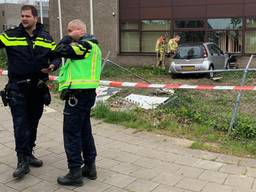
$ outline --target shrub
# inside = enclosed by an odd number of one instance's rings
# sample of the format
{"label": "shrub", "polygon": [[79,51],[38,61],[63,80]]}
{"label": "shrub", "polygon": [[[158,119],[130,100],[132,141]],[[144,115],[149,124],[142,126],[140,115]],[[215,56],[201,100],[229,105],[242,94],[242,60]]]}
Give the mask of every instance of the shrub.
{"label": "shrub", "polygon": [[256,138],[256,120],[252,119],[252,118],[240,116],[237,120],[237,121],[234,127],[232,132],[233,136],[237,138],[254,139]]}
{"label": "shrub", "polygon": [[0,49],[0,68],[6,69],[7,67],[7,58],[6,53],[4,49]]}

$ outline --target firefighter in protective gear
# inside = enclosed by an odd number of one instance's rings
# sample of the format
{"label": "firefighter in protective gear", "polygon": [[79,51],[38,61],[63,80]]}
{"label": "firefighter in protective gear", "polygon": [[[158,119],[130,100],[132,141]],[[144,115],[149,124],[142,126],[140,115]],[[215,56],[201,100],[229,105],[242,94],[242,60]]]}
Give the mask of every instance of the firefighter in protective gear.
{"label": "firefighter in protective gear", "polygon": [[67,157],[69,172],[67,175],[58,177],[57,181],[60,185],[79,186],[83,185],[82,175],[83,176],[93,180],[97,178],[96,165],[95,167],[96,149],[92,132],[90,117],[91,109],[95,102],[96,94],[96,88],[99,86],[101,69],[102,55],[97,41],[94,36],[86,34],[86,25],[80,20],[76,19],[68,23],[68,35],[64,37],[56,47],[56,53],[68,59],[65,64],[61,69],[58,81],[59,83],[59,89],[62,93],[62,99],[66,100],[64,110],[64,125],[63,129],[64,141],[64,146]]}
{"label": "firefighter in protective gear", "polygon": [[165,62],[164,64],[165,56],[165,51],[166,43],[165,38],[163,35],[159,37],[156,42],[155,50],[157,59],[156,66],[157,67],[161,67],[159,68],[165,69]]}
{"label": "firefighter in protective gear", "polygon": [[167,50],[167,56],[170,57],[170,55],[175,53],[178,47],[178,44],[180,40],[180,36],[179,35],[175,35],[173,38],[168,41]]}
{"label": "firefighter in protective gear", "polygon": [[29,166],[40,167],[43,165],[42,160],[36,158],[32,152],[36,141],[38,124],[43,112],[43,106],[50,103],[50,95],[49,90],[45,82],[48,78],[48,73],[53,70],[58,68],[61,62],[60,58],[56,59],[54,58],[53,51],[56,45],[51,36],[45,30],[42,24],[37,23],[38,15],[36,8],[31,5],[24,5],[21,9],[21,22],[18,27],[6,31],[0,35],[0,48],[5,48],[8,58],[8,83],[6,86],[6,93],[8,96],[8,103],[10,107],[13,121],[15,144],[15,150],[17,154],[17,167],[13,173],[13,177],[17,178],[21,178],[30,171]]}

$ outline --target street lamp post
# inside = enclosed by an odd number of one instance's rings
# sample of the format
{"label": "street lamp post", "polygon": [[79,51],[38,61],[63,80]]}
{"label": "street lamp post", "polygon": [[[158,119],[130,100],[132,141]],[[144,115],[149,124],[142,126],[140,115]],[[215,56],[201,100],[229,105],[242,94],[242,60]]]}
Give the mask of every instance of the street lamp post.
{"label": "street lamp post", "polygon": [[40,19],[42,25],[43,23],[43,11],[42,0],[39,1],[40,7]]}
{"label": "street lamp post", "polygon": [[59,25],[60,39],[64,38],[63,37],[62,24],[62,19],[61,6],[61,2],[62,1],[58,0],[58,12],[59,16],[58,17],[59,21]]}
{"label": "street lamp post", "polygon": [[[61,40],[63,37],[62,22],[62,17],[61,6],[61,2],[62,1],[58,0],[58,12],[59,16],[58,14],[59,24],[59,34],[61,36],[59,36]],[[62,58],[62,67],[64,64],[64,58]]]}
{"label": "street lamp post", "polygon": [[93,12],[93,0],[90,0],[90,20],[91,30],[91,34],[94,34],[94,25]]}

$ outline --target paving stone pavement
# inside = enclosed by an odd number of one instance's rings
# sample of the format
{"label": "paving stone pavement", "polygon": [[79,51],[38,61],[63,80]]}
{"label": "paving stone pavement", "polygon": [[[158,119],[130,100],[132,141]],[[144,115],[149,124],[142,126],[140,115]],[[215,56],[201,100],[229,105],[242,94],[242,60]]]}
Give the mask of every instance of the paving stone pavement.
{"label": "paving stone pavement", "polygon": [[256,160],[225,155],[196,150],[189,149],[190,141],[155,134],[146,132],[139,132],[133,129],[129,129],[118,126],[105,123],[99,120],[92,119],[93,129],[98,152],[97,162],[98,176],[98,180],[92,181],[84,178],[84,186],[76,188],[74,187],[64,187],[57,184],[56,180],[57,176],[66,174],[67,170],[67,165],[64,151],[62,135],[62,106],[55,102],[52,106],[53,110],[46,110],[40,122],[38,133],[37,147],[34,153],[44,161],[43,168],[32,168],[30,173],[20,180],[16,180],[12,178],[12,173],[16,165],[16,158],[14,150],[14,143],[11,116],[8,108],[4,107],[0,103],[0,192],[111,192],[256,192]]}

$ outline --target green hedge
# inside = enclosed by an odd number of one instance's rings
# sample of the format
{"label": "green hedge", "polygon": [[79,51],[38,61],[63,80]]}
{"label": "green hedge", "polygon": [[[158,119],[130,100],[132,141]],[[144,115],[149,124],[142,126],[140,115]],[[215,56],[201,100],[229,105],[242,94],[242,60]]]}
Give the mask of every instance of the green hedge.
{"label": "green hedge", "polygon": [[2,68],[6,69],[7,67],[7,58],[6,53],[4,49],[0,49],[0,68]]}

